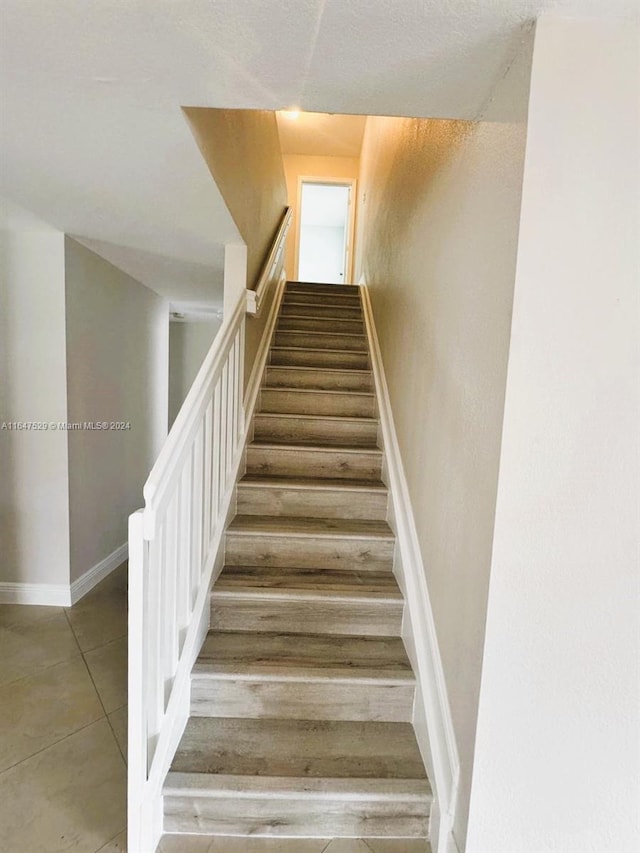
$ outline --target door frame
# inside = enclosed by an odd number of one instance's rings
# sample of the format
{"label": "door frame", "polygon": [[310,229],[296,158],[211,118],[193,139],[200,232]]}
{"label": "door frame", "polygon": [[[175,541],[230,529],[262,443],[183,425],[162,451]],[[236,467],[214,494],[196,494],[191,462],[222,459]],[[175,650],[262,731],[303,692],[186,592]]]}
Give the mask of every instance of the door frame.
{"label": "door frame", "polygon": [[297,183],[296,219],[294,260],[295,280],[299,280],[299,255],[301,224],[302,184],[311,183],[323,185],[346,186],[350,188],[345,257],[344,284],[353,284],[355,224],[356,218],[357,178],[345,178],[299,175]]}

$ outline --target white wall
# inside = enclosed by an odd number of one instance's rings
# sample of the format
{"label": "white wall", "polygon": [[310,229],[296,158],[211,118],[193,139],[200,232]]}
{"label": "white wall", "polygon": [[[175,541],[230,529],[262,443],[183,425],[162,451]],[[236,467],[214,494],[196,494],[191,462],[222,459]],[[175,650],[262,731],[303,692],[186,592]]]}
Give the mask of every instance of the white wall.
{"label": "white wall", "polygon": [[9,215],[9,206],[3,202],[0,212],[0,582],[69,585],[69,537],[66,433],[55,430],[12,431],[1,428],[4,421],[49,422],[67,421],[65,357],[64,236],[27,215]]}
{"label": "white wall", "polygon": [[174,321],[169,324],[169,426],[171,426],[183,402],[222,323],[221,319],[207,321],[199,320],[191,322],[182,322]]}
{"label": "white wall", "polygon": [[542,18],[535,43],[513,321],[468,842],[467,853],[629,853],[639,850],[640,753],[638,512],[640,411],[639,326],[639,184],[638,175],[640,83],[637,28],[598,21],[583,22]]}
{"label": "white wall", "polygon": [[127,516],[143,504],[142,487],[167,432],[168,392],[168,305],[163,299],[70,238],[65,238],[68,418],[70,422],[128,422],[131,429],[102,431],[84,430],[68,432],[71,581],[76,579],[127,541]]}
{"label": "white wall", "polygon": [[[361,158],[358,221],[360,265],[370,290],[402,459],[408,483],[429,590],[461,764],[459,804],[455,822],[455,835],[463,849],[471,778],[492,541],[515,266],[525,138],[525,123],[460,122],[386,118],[368,119]],[[497,112],[504,91],[496,91],[492,109]],[[520,64],[529,67],[526,50]]]}

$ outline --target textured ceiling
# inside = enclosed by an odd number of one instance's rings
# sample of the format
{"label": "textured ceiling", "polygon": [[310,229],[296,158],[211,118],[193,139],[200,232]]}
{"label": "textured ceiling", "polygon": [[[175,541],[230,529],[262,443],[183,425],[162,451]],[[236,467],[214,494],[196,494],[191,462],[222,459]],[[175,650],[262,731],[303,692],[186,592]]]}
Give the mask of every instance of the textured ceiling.
{"label": "textured ceiling", "polygon": [[56,227],[73,234],[146,283],[167,291],[175,280],[184,293],[190,283],[200,299],[204,279],[220,282],[223,243],[239,237],[185,123],[179,105],[274,109],[297,105],[308,111],[359,114],[391,114],[473,119],[481,115],[494,87],[518,52],[524,27],[543,9],[608,15],[638,10],[636,0],[354,0],[95,0],[0,0],[0,192]]}
{"label": "textured ceiling", "polygon": [[282,155],[336,156],[356,158],[360,156],[366,118],[365,116],[331,115],[323,113],[315,113],[301,112],[295,119],[286,114],[278,113],[277,119]]}

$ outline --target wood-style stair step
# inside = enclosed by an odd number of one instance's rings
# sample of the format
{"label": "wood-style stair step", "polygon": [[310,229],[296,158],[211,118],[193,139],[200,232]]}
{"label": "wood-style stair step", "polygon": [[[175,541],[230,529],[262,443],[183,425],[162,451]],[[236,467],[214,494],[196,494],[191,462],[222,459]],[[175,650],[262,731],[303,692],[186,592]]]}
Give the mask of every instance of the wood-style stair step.
{"label": "wood-style stair step", "polygon": [[286,285],[286,293],[313,293],[320,294],[324,296],[331,296],[340,295],[355,296],[359,298],[359,289],[356,285],[323,283],[311,283],[295,281],[288,281]]}
{"label": "wood-style stair step", "polygon": [[319,300],[315,302],[299,301],[294,293],[283,301],[280,313],[280,318],[292,316],[320,318],[335,318],[362,320],[362,309],[360,303],[346,304],[338,303],[337,305]]}
{"label": "wood-style stair step", "polygon": [[350,417],[361,417],[372,418],[375,414],[375,396],[372,392],[338,391],[323,391],[307,389],[283,388],[273,389],[265,386],[260,393],[260,411],[274,413],[326,415],[338,415]]}
{"label": "wood-style stair step", "polygon": [[379,481],[382,473],[382,451],[378,448],[320,446],[310,446],[271,442],[254,441],[247,446],[246,473],[250,475],[269,475],[285,477],[308,477],[317,478],[370,480]]}
{"label": "wood-style stair step", "polygon": [[294,292],[287,294],[286,291],[282,304],[287,305],[294,303],[299,304],[300,303],[316,307],[345,308],[356,309],[361,310],[362,306],[359,294],[353,295],[337,294],[333,296],[321,293],[303,292]]}
{"label": "wood-style stair step", "polygon": [[272,837],[426,837],[432,795],[411,725],[406,723],[190,717],[164,787],[164,831]]}
{"label": "wood-style stair step", "polygon": [[218,631],[209,632],[193,670],[191,682],[191,715],[208,716],[321,720],[373,720],[393,722],[411,721],[415,686],[415,679],[401,639],[376,637]]}
{"label": "wood-style stair step", "polygon": [[367,352],[341,349],[315,349],[303,346],[288,346],[273,346],[270,351],[270,364],[281,366],[307,366],[317,368],[329,368],[369,370],[369,357]]}
{"label": "wood-style stair step", "polygon": [[278,323],[277,328],[280,331],[300,331],[331,332],[362,335],[364,332],[364,326],[362,320],[354,319],[345,319],[336,317],[326,318],[309,317],[294,315],[290,315],[281,318]]}
{"label": "wood-style stair step", "polygon": [[312,390],[372,391],[372,374],[369,370],[329,369],[295,366],[285,367],[267,366],[265,381],[266,388],[304,388]]}
{"label": "wood-style stair step", "polygon": [[300,347],[315,350],[343,350],[368,353],[367,336],[359,334],[332,332],[312,332],[308,331],[300,332],[275,330],[275,345],[282,347]]}
{"label": "wood-style stair step", "polygon": [[374,418],[336,417],[320,415],[282,414],[260,413],[254,418],[254,438],[257,440],[287,442],[312,445],[319,443],[326,445],[339,445],[375,447],[377,434],[377,422]]}
{"label": "wood-style stair step", "polygon": [[394,637],[400,636],[404,602],[393,573],[389,571],[375,572],[346,568],[342,571],[328,571],[319,569],[243,566],[226,566],[213,587],[211,598],[211,627],[220,630],[294,633]]}
{"label": "wood-style stair step", "polygon": [[227,528],[225,556],[226,564],[240,566],[244,565],[331,569],[337,570],[358,568],[378,572],[392,569],[395,537],[386,522],[370,520],[258,516],[236,516]]}
{"label": "wood-style stair step", "polygon": [[260,515],[374,519],[382,520],[386,518],[388,495],[387,487],[381,482],[330,480],[318,478],[292,478],[261,476],[245,476],[237,485],[237,512],[242,515]]}

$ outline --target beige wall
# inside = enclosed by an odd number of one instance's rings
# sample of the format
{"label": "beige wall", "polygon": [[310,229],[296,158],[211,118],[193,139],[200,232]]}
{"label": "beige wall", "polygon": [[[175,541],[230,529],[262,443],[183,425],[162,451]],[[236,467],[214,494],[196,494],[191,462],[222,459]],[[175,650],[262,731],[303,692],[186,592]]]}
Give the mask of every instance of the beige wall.
{"label": "beige wall", "polygon": [[170,428],[184,401],[222,323],[221,318],[212,320],[195,320],[191,322],[182,322],[174,321],[169,323],[169,426]]}
{"label": "beige wall", "polygon": [[[68,457],[66,432],[51,427],[67,420],[65,330],[64,235],[42,224],[3,225],[0,229],[0,582],[59,585],[63,596],[69,585]],[[44,425],[46,429],[18,430],[2,429],[2,423],[18,421]]]}
{"label": "beige wall", "polygon": [[[269,111],[212,109],[186,107],[184,111],[201,152],[247,247],[247,287],[254,287],[281,221],[288,201],[275,113]],[[252,332],[246,336],[245,353],[245,380],[249,376],[266,318],[267,312],[263,310],[261,317],[252,319]]]}
{"label": "beige wall", "polygon": [[359,198],[361,266],[370,289],[400,448],[417,525],[461,762],[460,801],[454,830],[462,848],[467,820],[490,564],[515,265],[525,137],[525,125],[382,118],[368,119],[361,159]]}
{"label": "beige wall", "polygon": [[637,238],[640,226],[640,78],[637,24],[543,18],[538,22],[533,61],[521,219],[491,576],[467,853],[509,853],[544,849],[569,853],[629,853],[640,850],[639,646],[640,630],[638,540],[640,501],[640,243]]}
{"label": "beige wall", "polygon": [[130,429],[101,431],[85,430],[68,432],[70,541],[72,582],[127,541],[127,515],[143,505],[142,488],[166,435],[168,402],[168,304],[160,297],[70,238],[65,238],[66,290],[66,331],[68,418],[69,422],[130,422]]}
{"label": "beige wall", "polygon": [[285,259],[285,268],[289,279],[295,278],[297,274],[297,259],[296,255],[297,247],[298,219],[298,180],[300,176],[310,176],[315,177],[357,179],[359,174],[359,159],[346,157],[298,155],[285,155],[283,158],[288,197],[288,204],[292,209],[292,221],[287,240]]}

